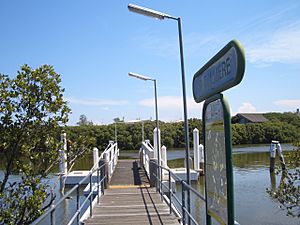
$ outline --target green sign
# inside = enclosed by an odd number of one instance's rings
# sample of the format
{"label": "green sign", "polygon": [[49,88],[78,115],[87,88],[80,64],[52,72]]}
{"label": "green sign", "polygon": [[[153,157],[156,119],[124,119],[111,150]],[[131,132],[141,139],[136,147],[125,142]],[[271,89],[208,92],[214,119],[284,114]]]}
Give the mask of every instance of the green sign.
{"label": "green sign", "polygon": [[238,40],[232,40],[211,59],[194,75],[193,82],[193,95],[196,102],[198,103],[214,95],[230,88],[240,83],[243,77],[245,69],[245,60],[244,51],[242,46]]}
{"label": "green sign", "polygon": [[229,225],[234,224],[233,189],[232,161],[231,156],[231,126],[229,106],[228,105],[222,94],[218,94],[205,101],[203,112],[204,132],[205,160],[205,178],[207,220],[207,224],[211,224],[211,217],[218,221],[220,224]]}

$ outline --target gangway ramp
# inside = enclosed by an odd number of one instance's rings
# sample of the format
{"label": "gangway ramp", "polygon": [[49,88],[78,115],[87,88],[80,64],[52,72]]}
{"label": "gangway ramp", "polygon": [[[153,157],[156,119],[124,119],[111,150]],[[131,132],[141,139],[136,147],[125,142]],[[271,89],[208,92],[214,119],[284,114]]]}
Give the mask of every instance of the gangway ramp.
{"label": "gangway ramp", "polygon": [[155,224],[176,225],[180,224],[177,217],[173,214],[170,214],[170,208],[166,203],[162,201],[160,196],[153,187],[150,187],[148,179],[142,167],[140,167],[138,162],[134,160],[119,160],[118,164],[110,183],[109,188],[105,190],[105,194],[101,196],[99,204],[96,204],[93,209],[93,216],[85,221],[85,224],[90,225],[118,225],[122,224],[129,225],[142,224],[144,225],[149,224],[153,225]]}

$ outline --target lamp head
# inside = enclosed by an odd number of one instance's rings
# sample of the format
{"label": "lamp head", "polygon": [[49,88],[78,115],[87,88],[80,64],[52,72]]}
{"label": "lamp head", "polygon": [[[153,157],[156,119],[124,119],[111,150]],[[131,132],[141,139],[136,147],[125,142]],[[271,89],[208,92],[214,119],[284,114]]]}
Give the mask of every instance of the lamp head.
{"label": "lamp head", "polygon": [[152,78],[142,75],[130,72],[127,74],[132,77],[136,77],[135,78],[147,81],[148,80],[154,80]]}
{"label": "lamp head", "polygon": [[128,7],[129,11],[141,14],[147,16],[152,17],[157,19],[162,20],[166,18],[173,18],[173,17],[167,14],[157,11],[147,8],[139,6],[133,4],[129,4]]}

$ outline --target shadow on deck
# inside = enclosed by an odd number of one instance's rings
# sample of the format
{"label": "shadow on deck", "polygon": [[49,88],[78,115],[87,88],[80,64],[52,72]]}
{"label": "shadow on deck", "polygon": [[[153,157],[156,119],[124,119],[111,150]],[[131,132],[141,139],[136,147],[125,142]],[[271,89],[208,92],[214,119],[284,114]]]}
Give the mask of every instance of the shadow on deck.
{"label": "shadow on deck", "polygon": [[155,188],[149,187],[149,181],[143,168],[139,167],[138,161],[132,160],[120,160],[115,171],[110,183],[109,189],[105,190],[105,195],[101,196],[100,203],[95,206],[93,210],[93,217],[85,221],[85,224],[92,225],[116,225],[123,224],[128,225],[141,224],[145,225],[147,224],[154,225],[158,224],[177,225],[179,224],[178,218],[174,214],[170,214],[169,206],[161,200],[160,195],[157,193]]}
{"label": "shadow on deck", "polygon": [[138,185],[149,186],[149,181],[147,176],[143,168],[139,166],[139,163],[135,160],[119,160],[115,171],[113,175],[110,183],[110,187],[119,186],[125,186],[123,185],[133,186]]}

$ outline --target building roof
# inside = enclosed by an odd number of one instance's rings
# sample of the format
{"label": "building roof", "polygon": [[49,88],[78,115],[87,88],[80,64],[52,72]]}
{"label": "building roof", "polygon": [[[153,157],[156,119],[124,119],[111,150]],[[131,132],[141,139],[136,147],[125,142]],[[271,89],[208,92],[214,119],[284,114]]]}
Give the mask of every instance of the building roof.
{"label": "building roof", "polygon": [[238,112],[237,117],[241,118],[242,117],[250,121],[250,122],[257,123],[266,122],[269,120],[265,118],[263,114],[255,113],[239,113]]}

